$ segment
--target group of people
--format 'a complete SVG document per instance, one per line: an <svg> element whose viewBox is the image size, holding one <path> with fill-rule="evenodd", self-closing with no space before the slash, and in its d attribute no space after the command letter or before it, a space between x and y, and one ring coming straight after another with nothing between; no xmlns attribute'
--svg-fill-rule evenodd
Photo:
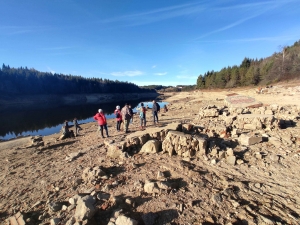
<svg viewBox="0 0 300 225"><path fill-rule="evenodd" d="M134 113L132 108L131 105L126 103L122 109L119 105L118 105L114 111L114 113L116 120L116 129L119 133L121 130L121 124L123 123L124 128L124 132L127 133L129 132L129 126L130 122L133 122ZM104 138L103 130L107 131L106 132L106 136L109 137L108 132L107 123L105 115L102 109L99 109L98 112L93 118L98 121L98 123L100 131L100 135ZM138 114L140 119L140 128L143 129L146 127L147 120L146 119L146 113L147 109L144 105L144 103L141 103L140 107L136 110L139 111L135 114ZM153 101L152 112L154 125L158 124L158 113L160 110L160 106L154 99ZM164 107L165 112L167 111L166 104Z"/></svg>
<svg viewBox="0 0 300 225"><path fill-rule="evenodd" d="M129 133L129 126L130 122L133 122L134 113L131 105L126 103L122 109L118 105L114 111L114 113L116 120L116 129L119 133L121 130L121 123L123 123L125 133ZM68 121L65 122L62 128L62 132L65 139L65 137L77 136L80 130L82 129L78 123L77 119L74 117L73 125L68 125ZM100 134L103 139L104 137L104 129L107 137L109 137L106 117L102 109L99 109L93 118L98 122ZM137 113L140 119L140 128L143 129L146 127L147 120L146 119L146 112L149 107L145 107L143 102L141 103L139 108L137 108ZM153 102L152 109L153 121L154 125L158 124L158 112L160 112L160 106L154 99ZM68 128L75 126L75 134ZM164 112L168 111L166 105L164 107Z"/></svg>

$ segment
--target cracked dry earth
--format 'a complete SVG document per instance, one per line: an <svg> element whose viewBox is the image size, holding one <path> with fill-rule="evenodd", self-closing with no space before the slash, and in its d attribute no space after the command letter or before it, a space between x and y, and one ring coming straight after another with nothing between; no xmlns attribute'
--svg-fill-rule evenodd
<svg viewBox="0 0 300 225"><path fill-rule="evenodd" d="M177 155L170 156L166 153L160 152L153 154L130 154L125 157L111 158L107 157L107 138L101 139L96 132L97 128L96 122L82 125L83 129L79 137L56 141L59 134L43 137L46 146L36 147L15 146L6 142L1 143L0 160L0 218L1 224L9 224L6 219L20 212L26 224L66 224L74 214L75 207L71 207L69 199L76 195L93 195L98 196L95 204L96 211L92 218L72 224L117 224L113 218L115 214L122 214L142 225L185 224L300 224L300 214L299 141L295 141L289 145L282 142L281 146L275 146L267 141L248 146L242 146L232 137L224 137L225 140L235 144L231 146L237 158L242 159L244 163L231 165L224 160L218 160L213 163L209 154L205 157L191 157L187 159ZM170 103L168 112L159 114L162 130L169 122L177 122L198 124L203 122L196 119L200 108L209 105L222 105L227 92L180 93L166 99ZM85 182L81 179L84 169L88 167L92 168L98 166L106 175L94 182ZM126 139L126 134L116 132L114 119L108 122L111 143L117 143ZM160 188L159 192L149 193L144 192L144 185L152 181L167 181L169 185L165 188ZM280 135L291 134L299 140L299 124L295 120L295 126L280 130L272 131ZM249 94L266 104L274 100L274 96L261 96L252 94L252 90L248 90L242 94ZM52 202L60 202L68 208L53 211L48 205ZM138 128L138 117L130 127L131 133L140 132ZM66 160L66 156L70 153L79 151L81 152L74 160ZM290 95L281 95L282 98L291 99ZM147 116L147 120L151 122L150 111ZM147 129L152 129L153 125L149 122ZM261 157L256 157L259 152Z"/></svg>

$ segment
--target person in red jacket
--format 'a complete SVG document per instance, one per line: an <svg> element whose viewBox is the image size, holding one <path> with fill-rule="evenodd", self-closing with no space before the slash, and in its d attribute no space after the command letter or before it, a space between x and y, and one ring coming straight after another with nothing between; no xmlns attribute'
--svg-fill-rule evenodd
<svg viewBox="0 0 300 225"><path fill-rule="evenodd" d="M109 137L108 133L107 124L106 118L104 114L102 109L99 109L97 114L93 117L96 121L97 120L99 125L102 138L104 138L103 131L103 127L106 131L107 138L108 137Z"/></svg>
<svg viewBox="0 0 300 225"><path fill-rule="evenodd" d="M116 124L117 131L120 131L120 127L122 122L122 115L120 110L120 106L116 106L116 111L115 109L114 113L116 117L116 118L117 126Z"/></svg>

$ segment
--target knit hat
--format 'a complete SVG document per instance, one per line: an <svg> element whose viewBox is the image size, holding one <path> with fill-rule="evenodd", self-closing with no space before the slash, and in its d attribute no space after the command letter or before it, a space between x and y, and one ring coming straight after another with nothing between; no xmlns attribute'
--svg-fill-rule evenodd
<svg viewBox="0 0 300 225"><path fill-rule="evenodd" d="M104 111L101 109L98 110L99 114L100 113Z"/></svg>
<svg viewBox="0 0 300 225"><path fill-rule="evenodd" d="M117 107L116 105L116 109L120 109L120 108L119 104Z"/></svg>

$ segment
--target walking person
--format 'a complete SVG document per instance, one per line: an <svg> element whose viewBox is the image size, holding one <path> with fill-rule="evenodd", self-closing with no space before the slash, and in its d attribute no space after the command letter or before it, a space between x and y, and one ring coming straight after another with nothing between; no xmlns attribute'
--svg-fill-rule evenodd
<svg viewBox="0 0 300 225"><path fill-rule="evenodd" d="M122 117L124 124L124 129L125 133L128 133L128 128L131 117L130 115L130 111L127 102L124 107L123 107L121 111Z"/></svg>
<svg viewBox="0 0 300 225"><path fill-rule="evenodd" d="M73 122L75 130L75 136L77 136L78 135L80 130L82 130L82 129L78 123L78 122L77 118L74 118Z"/></svg>
<svg viewBox="0 0 300 225"><path fill-rule="evenodd" d="M120 109L120 106L116 106L116 108L114 112L114 113L116 117L116 123L117 121L116 126L116 128L119 133L122 121L122 117Z"/></svg>
<svg viewBox="0 0 300 225"><path fill-rule="evenodd" d="M140 122L140 128L143 129L146 127L146 108L144 107L144 103L141 103L141 107L139 108L140 114L139 112Z"/></svg>
<svg viewBox="0 0 300 225"><path fill-rule="evenodd" d="M129 111L131 113L129 113L131 117L131 123L133 123L133 109L132 109L130 104L128 105Z"/></svg>
<svg viewBox="0 0 300 225"><path fill-rule="evenodd" d="M100 131L102 138L104 138L103 131L104 128L106 131L107 138L108 136L109 138L108 131L106 118L105 116L102 109L99 109L98 112L93 118L98 121L99 126L100 130Z"/></svg>
<svg viewBox="0 0 300 225"><path fill-rule="evenodd" d="M159 123L158 120L158 112L160 111L160 107L158 103L154 100L153 99L153 104L152 108L153 120L155 126L157 121L157 125Z"/></svg>

